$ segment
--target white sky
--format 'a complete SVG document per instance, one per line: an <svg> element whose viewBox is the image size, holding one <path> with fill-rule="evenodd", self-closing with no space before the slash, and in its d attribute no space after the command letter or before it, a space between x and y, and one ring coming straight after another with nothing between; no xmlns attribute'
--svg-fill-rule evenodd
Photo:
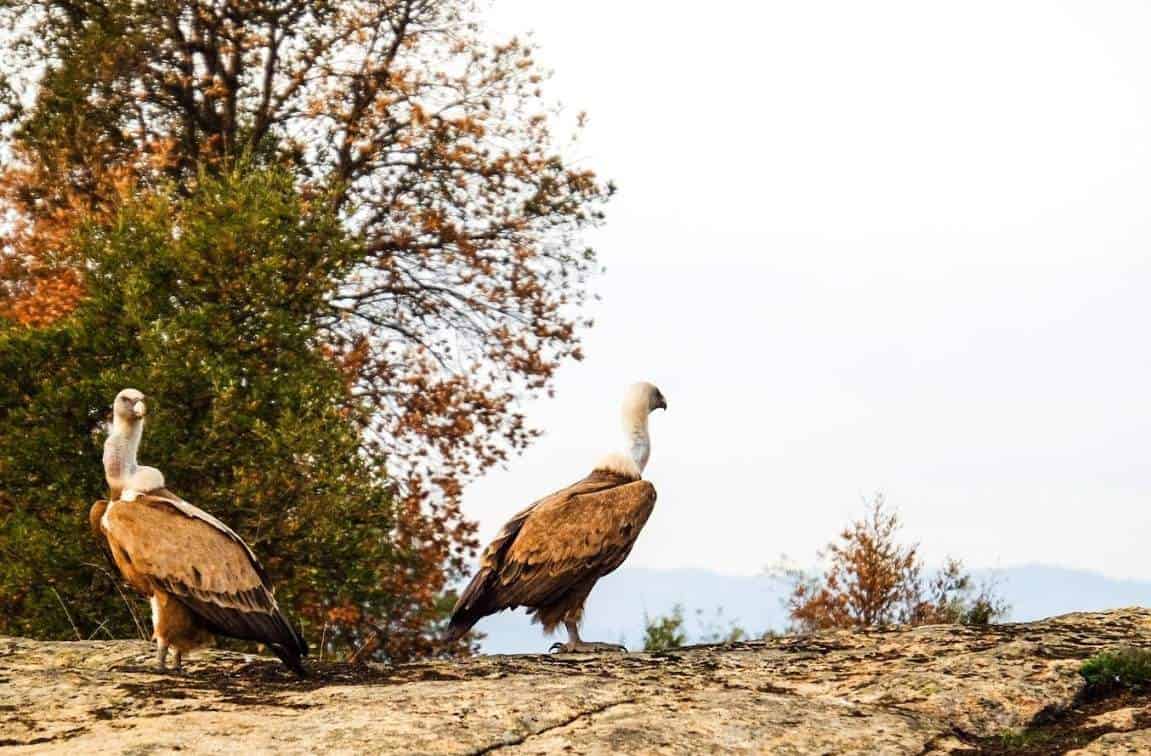
<svg viewBox="0 0 1151 756"><path fill-rule="evenodd" d="M605 228L592 239L607 267L584 362L562 370L556 399L528 404L529 419L548 434L526 454L469 487L464 507L487 539L518 508L583 476L599 456L620 446L615 411L625 384L643 378L659 383L671 408L653 417L653 457L647 471L660 500L628 564L653 567L696 566L732 573L755 573L785 553L804 563L861 508L861 496L884 490L931 561L950 553L974 567L1038 562L1095 569L1114 576L1151 578L1151 466L1151 243L1151 44L1151 5L1141 2L714 1L710 3L499 0L491 17L500 32L534 30L545 63L557 71L549 92L592 118L580 151L589 165L621 185Z"/></svg>

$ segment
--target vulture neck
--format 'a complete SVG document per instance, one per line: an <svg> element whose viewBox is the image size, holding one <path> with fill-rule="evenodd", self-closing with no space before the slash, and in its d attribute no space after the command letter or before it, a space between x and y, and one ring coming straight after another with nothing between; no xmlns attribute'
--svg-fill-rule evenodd
<svg viewBox="0 0 1151 756"><path fill-rule="evenodd" d="M142 435L144 422L141 418L134 423L130 423L118 417L115 417L104 455L104 464L107 483L115 490L123 488L124 484L137 470L137 454Z"/></svg>
<svg viewBox="0 0 1151 756"><path fill-rule="evenodd" d="M644 403L634 402L625 403L622 414L622 425L625 435L626 453L612 453L602 459L596 469L611 472L636 480L641 479L650 455L650 439L648 431L648 417L649 411L645 399Z"/></svg>
<svg viewBox="0 0 1151 756"><path fill-rule="evenodd" d="M641 475L650 457L650 439L648 429L648 412L647 407L625 407L622 418L628 453Z"/></svg>

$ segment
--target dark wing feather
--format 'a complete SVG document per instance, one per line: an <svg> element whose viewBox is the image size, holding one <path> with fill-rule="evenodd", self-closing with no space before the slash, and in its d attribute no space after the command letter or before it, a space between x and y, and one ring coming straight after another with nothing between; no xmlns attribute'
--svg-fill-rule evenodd
<svg viewBox="0 0 1151 756"><path fill-rule="evenodd" d="M449 641L456 640L469 630L479 619L500 610L491 605L491 586L497 575L507 550L515 539L527 518L540 501L515 514L485 550L482 556L480 568L458 599L452 611L447 637Z"/></svg>
<svg viewBox="0 0 1151 756"><path fill-rule="evenodd" d="M129 556L134 569L156 587L170 593L194 613L215 633L266 644L293 670L303 673L299 658L307 654L307 645L278 607L266 574L250 550L236 534L210 515L175 497L145 495L129 502L114 502L108 513L107 537Z"/></svg>
<svg viewBox="0 0 1151 756"><path fill-rule="evenodd" d="M101 521L109 503L107 500L99 500L93 504L89 512L89 521L90 527L97 540L101 550L108 562L114 571L118 571L119 568L109 547L108 542L102 527Z"/></svg>
<svg viewBox="0 0 1151 756"><path fill-rule="evenodd" d="M450 625L449 638L459 637L483 616L516 606L543 607L560 600L571 590L587 588L587 584L619 568L630 552L656 501L655 489L649 482L598 469L585 479L532 505L512 518L485 551L479 571L457 602Z"/></svg>

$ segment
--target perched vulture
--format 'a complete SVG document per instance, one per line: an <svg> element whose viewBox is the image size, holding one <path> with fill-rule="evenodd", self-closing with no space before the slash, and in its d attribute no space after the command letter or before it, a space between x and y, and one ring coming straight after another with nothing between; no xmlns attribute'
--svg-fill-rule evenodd
<svg viewBox="0 0 1151 756"><path fill-rule="evenodd" d="M164 670L169 646L175 651L175 668L179 671L184 653L209 642L213 634L265 643L293 672L304 675L301 657L307 654L306 643L278 607L267 575L246 543L225 524L166 489L161 471L136 465L136 456L142 434L146 409L142 393L130 388L119 393L113 405L113 427L104 449L105 476L111 491L110 500L96 502L90 512L90 525L100 539L105 539L111 558L125 580L150 599L159 667Z"/></svg>
<svg viewBox="0 0 1151 756"><path fill-rule="evenodd" d="M484 616L525 605L549 634L563 622L569 637L568 642L555 644L552 649L566 652L627 651L621 645L581 641L578 630L585 602L597 581L623 564L654 507L656 492L651 483L640 478L650 455L648 416L653 409L668 407L661 392L651 383L637 383L628 389L621 412L630 453L608 455L586 478L527 507L509 521L483 553L480 568L455 605L447 634L449 641L459 638Z"/></svg>

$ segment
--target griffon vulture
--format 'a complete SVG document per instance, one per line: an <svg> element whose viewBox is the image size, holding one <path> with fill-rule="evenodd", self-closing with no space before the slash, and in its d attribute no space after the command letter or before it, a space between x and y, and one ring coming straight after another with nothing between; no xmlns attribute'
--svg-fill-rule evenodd
<svg viewBox="0 0 1151 756"><path fill-rule="evenodd" d="M586 478L531 505L512 517L483 553L480 568L454 606L447 637L453 641L468 631L479 619L503 610L525 605L549 634L563 622L569 641L553 645L552 649L566 652L627 651L620 645L581 641L578 630L585 602L597 581L620 566L628 556L656 501L656 492L651 483L640 478L650 455L648 414L655 409L667 409L667 403L658 388L647 382L629 387L622 408L623 427L627 437L629 453L607 455Z"/></svg>
<svg viewBox="0 0 1151 756"><path fill-rule="evenodd" d="M105 540L111 558L125 580L150 599L159 667L164 670L169 646L175 651L175 668L179 671L184 653L209 642L213 634L265 643L296 674L304 675L301 657L307 654L307 645L277 605L268 576L247 544L225 524L166 489L161 471L137 465L136 457L143 430L146 407L142 393L127 388L114 399L112 432L105 444L103 460L111 500L96 502L90 512L90 523L97 536Z"/></svg>

